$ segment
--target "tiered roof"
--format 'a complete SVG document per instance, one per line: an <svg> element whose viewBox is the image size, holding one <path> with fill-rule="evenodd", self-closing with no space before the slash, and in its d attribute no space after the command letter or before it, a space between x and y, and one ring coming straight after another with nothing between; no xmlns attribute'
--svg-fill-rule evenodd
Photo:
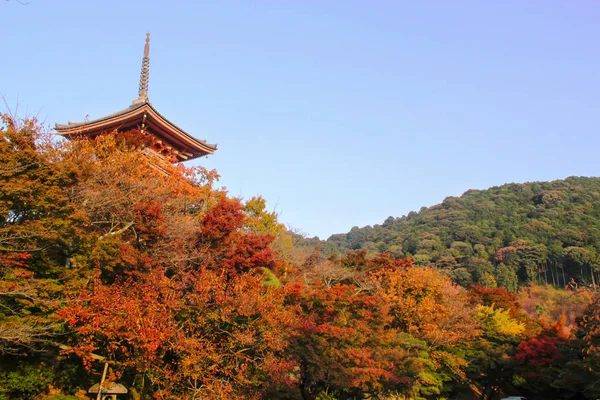
<svg viewBox="0 0 600 400"><path fill-rule="evenodd" d="M80 122L70 122L66 124L56 124L55 129L57 133L69 139L86 138L92 138L103 133L118 131L123 132L133 129L137 129L151 136L151 149L159 154L173 159L177 161L184 161L215 153L217 145L207 143L203 140L196 139L178 127L163 116L152 106L148 98L149 62L149 44L150 36L148 32L146 40L139 87L138 98L127 108L107 116L90 121Z"/></svg>

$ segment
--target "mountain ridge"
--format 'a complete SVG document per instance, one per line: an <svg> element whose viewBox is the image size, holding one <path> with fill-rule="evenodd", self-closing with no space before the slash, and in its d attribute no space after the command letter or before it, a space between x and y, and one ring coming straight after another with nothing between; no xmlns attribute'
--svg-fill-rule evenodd
<svg viewBox="0 0 600 400"><path fill-rule="evenodd" d="M433 265L445 271L458 283L464 286L476 283L491 287L502 286L514 291L520 285L532 282L563 286L574 280L577 284L594 284L600 280L600 177L571 176L565 179L519 183L510 183L481 190L469 189L460 196L448 196L440 203L400 217L389 217L381 224L353 227L349 232L331 235L327 240L307 239L304 245L320 245L324 255L355 250L365 250L371 254L387 252L396 257L412 257L417 265Z"/></svg>

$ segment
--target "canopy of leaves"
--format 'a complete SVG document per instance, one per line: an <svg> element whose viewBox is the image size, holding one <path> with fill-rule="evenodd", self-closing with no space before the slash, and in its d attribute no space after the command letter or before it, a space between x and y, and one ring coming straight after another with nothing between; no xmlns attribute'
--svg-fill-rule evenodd
<svg viewBox="0 0 600 400"><path fill-rule="evenodd" d="M564 180L505 185L484 190L469 190L459 197L448 197L440 204L397 218L390 217L381 225L354 227L349 233L332 235L321 247L331 253L332 246L342 252L365 248L371 255L382 251L403 257L412 256L418 265L433 265L447 272L458 283L466 286L477 282L485 286L502 286L514 291L520 285L533 282L565 286L573 279L580 284L595 284L598 280L598 256L600 249L600 178L571 177Z"/></svg>
<svg viewBox="0 0 600 400"><path fill-rule="evenodd" d="M211 186L218 174L202 169L164 163L146 150L142 131L114 132L89 140L62 142L45 133L34 121L17 121L5 116L0 127L0 399L80 398L89 386L100 379L101 362L110 364L108 381L118 380L130 389L133 399L319 399L410 398L433 399L463 396L496 399L500 393L524 393L535 399L538 393L554 398L574 398L578 392L587 398L597 398L598 381L598 300L589 289L572 282L567 290L531 285L517 295L512 293L520 284L550 276L553 283L564 284L570 278L586 284L597 279L595 238L596 195L584 196L590 186L584 178L539 185L534 191L529 185L496 188L500 208L477 218L478 204L490 196L475 192L400 220L388 219L383 227L369 229L387 235L389 242L378 242L377 249L349 251L323 261L322 252L329 252L337 241L323 244L322 248L305 253L294 246L301 241L279 223L259 196L245 202ZM369 241L368 231L354 228L347 247L360 247ZM502 224L492 215L498 211L504 218ZM526 216L519 207L530 207Z"/></svg>

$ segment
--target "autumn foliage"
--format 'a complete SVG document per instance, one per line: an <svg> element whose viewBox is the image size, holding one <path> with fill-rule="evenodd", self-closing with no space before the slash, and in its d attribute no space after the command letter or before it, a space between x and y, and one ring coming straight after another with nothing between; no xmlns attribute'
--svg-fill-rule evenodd
<svg viewBox="0 0 600 400"><path fill-rule="evenodd" d="M137 398L176 399L278 399L445 398L467 393L490 399L504 391L543 392L547 387L560 388L566 398L580 388L595 396L588 384L569 390L565 382L583 371L592 378L598 363L598 299L585 309L577 327L533 315L529 305L522 309L519 296L500 288L472 286L468 291L454 284L448 274L436 268L415 266L412 259L398 258L386 253L371 257L363 250L325 259L316 250L305 254L294 249L289 235L260 197L245 202L213 187L217 172L164 163L144 151L139 132L114 133L75 142L58 141L32 121L18 121L5 115L0 136L0 398L39 398L55 391L72 394L98 380L102 362L110 363L109 379L124 383ZM29 386L13 384L36 374L39 378Z"/></svg>

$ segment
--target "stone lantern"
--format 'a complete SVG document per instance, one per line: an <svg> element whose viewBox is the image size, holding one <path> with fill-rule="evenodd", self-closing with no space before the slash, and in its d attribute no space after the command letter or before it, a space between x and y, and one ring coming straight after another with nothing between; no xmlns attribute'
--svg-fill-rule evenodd
<svg viewBox="0 0 600 400"><path fill-rule="evenodd" d="M88 390L88 394L96 395L96 398L103 400L118 400L118 395L127 394L128 392L127 388L121 384L114 382L109 382L111 383L104 384L100 394L99 393L100 384L95 384Z"/></svg>

